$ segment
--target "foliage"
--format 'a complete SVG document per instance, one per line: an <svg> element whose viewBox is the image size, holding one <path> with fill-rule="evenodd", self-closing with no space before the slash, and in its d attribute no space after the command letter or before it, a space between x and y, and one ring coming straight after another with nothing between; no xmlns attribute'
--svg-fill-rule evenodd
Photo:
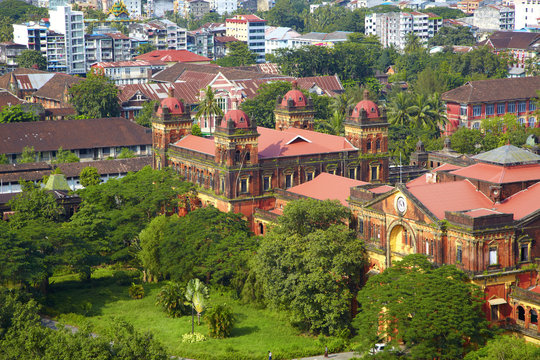
<svg viewBox="0 0 540 360"><path fill-rule="evenodd" d="M25 146L21 155L17 160L18 163L30 163L34 162L39 161L39 157L37 153L35 151L33 146L29 147Z"/></svg>
<svg viewBox="0 0 540 360"><path fill-rule="evenodd" d="M475 129L470 129L466 127L460 127L451 135L451 143L452 149L460 153L465 154L477 154L482 148L481 146L477 146L482 144L483 137L481 132Z"/></svg>
<svg viewBox="0 0 540 360"><path fill-rule="evenodd" d="M182 343L194 343L206 341L206 337L202 334L197 332L193 333L189 333L182 335Z"/></svg>
<svg viewBox="0 0 540 360"><path fill-rule="evenodd" d="M28 181L20 180L22 192L12 199L8 204L14 213L10 218L10 224L14 227L21 227L26 223L33 220L49 220L53 221L58 219L62 212L53 195L40 187L40 186Z"/></svg>
<svg viewBox="0 0 540 360"><path fill-rule="evenodd" d="M131 298L136 299L141 299L143 298L145 293L143 285L139 284L132 283L132 284L129 288L129 294Z"/></svg>
<svg viewBox="0 0 540 360"><path fill-rule="evenodd" d="M142 55L150 52L156 50L156 46L154 44L148 43L141 43L135 50L137 54L138 55Z"/></svg>
<svg viewBox="0 0 540 360"><path fill-rule="evenodd" d="M198 120L204 119L205 123L205 128L208 127L206 123L208 121L216 120L218 117L223 116L223 112L219 106L214 92L209 85L205 90L203 100L202 98L198 106L198 110L195 116Z"/></svg>
<svg viewBox="0 0 540 360"><path fill-rule="evenodd" d="M13 38L13 24L18 23L23 23L29 21L38 21L42 18L48 17L48 9L34 6L26 2L18 0L6 0L1 2L0 3L0 27L0 41L11 41Z"/></svg>
<svg viewBox="0 0 540 360"><path fill-rule="evenodd" d="M511 360L536 359L540 358L540 348L535 344L527 342L520 338L510 335L503 335L490 340L484 347L469 353L465 356L465 360L479 360L498 359Z"/></svg>
<svg viewBox="0 0 540 360"><path fill-rule="evenodd" d="M97 185L101 183L101 179L97 169L96 168L91 166L87 166L81 170L79 177L80 181L80 184L84 187L92 186L93 185Z"/></svg>
<svg viewBox="0 0 540 360"><path fill-rule="evenodd" d="M359 351L367 351L382 337L392 336L389 340L391 345L397 346L397 342L403 342L409 358L414 359L436 358L441 359L455 359L460 358L471 349L483 344L491 334L485 317L481 310L482 298L482 291L470 282L465 273L450 265L445 265L436 268L424 255L414 254L396 262L381 274L370 277L365 286L359 291L358 298L361 309L355 321L359 332L365 336ZM385 332L381 334L382 326Z"/></svg>
<svg viewBox="0 0 540 360"><path fill-rule="evenodd" d="M9 161L6 154L0 154L0 164L9 164Z"/></svg>
<svg viewBox="0 0 540 360"><path fill-rule="evenodd" d="M349 326L351 318L350 305L361 283L364 263L364 250L362 244L343 222L350 218L350 211L336 201L319 201L310 199L291 201L285 209L276 226L262 239L256 259L252 264L257 280L262 283L266 303L273 307L289 311L291 323L302 330L318 333L334 334Z"/></svg>
<svg viewBox="0 0 540 360"><path fill-rule="evenodd" d="M467 46L474 45L476 41L471 31L468 27L462 26L453 27L445 26L440 29L427 43L431 46L445 46L462 45Z"/></svg>
<svg viewBox="0 0 540 360"><path fill-rule="evenodd" d="M177 281L186 281L193 277L204 278L207 282L228 286L233 284L233 280L245 278L247 271L247 261L252 255L256 247L256 240L251 237L247 224L237 214L221 212L213 207L206 207L190 212L183 218L172 217L163 222L163 240L161 240L158 253L149 251L152 264L165 276ZM159 238L145 245L150 249L151 244L160 242Z"/></svg>
<svg viewBox="0 0 540 360"><path fill-rule="evenodd" d="M19 67L26 68L35 68L41 70L46 70L47 66L47 62L45 58L40 51L34 50L23 50L19 56L17 56L16 61Z"/></svg>
<svg viewBox="0 0 540 360"><path fill-rule="evenodd" d="M316 130L321 132L328 133L334 135L342 136L344 132L344 125L345 115L335 110L331 118L321 121L316 121Z"/></svg>
<svg viewBox="0 0 540 360"><path fill-rule="evenodd" d="M137 254L137 257L140 261L143 267L143 281L158 281L162 276L162 266L160 258L160 248L164 241L164 232L169 222L174 217L169 217L165 215L160 215L151 220L147 227L142 230L139 235L139 246L140 250Z"/></svg>
<svg viewBox="0 0 540 360"><path fill-rule="evenodd" d="M233 327L235 322L235 317L231 307L225 304L219 304L209 308L206 313L204 318L207 320L209 329L210 336L216 338L225 338L230 336Z"/></svg>
<svg viewBox="0 0 540 360"><path fill-rule="evenodd" d="M282 81L274 81L276 82L263 83L257 90L257 94L254 98L243 101L241 105L242 110L246 112L249 117L252 121L257 121L257 125L269 128L275 128L275 120L274 111L276 107L276 99L279 97L283 97L292 87L290 82Z"/></svg>
<svg viewBox="0 0 540 360"><path fill-rule="evenodd" d="M191 128L191 135L202 137L203 135L200 126L197 124L193 124Z"/></svg>
<svg viewBox="0 0 540 360"><path fill-rule="evenodd" d="M133 158L135 157L135 153L131 150L128 148L124 148L126 147L122 148L120 152L117 156L117 159L124 159Z"/></svg>
<svg viewBox="0 0 540 360"><path fill-rule="evenodd" d="M433 13L437 15L438 15L444 19L457 19L462 18L468 16L464 12L458 9L447 7L431 7L428 9L423 10L419 10L420 12Z"/></svg>
<svg viewBox="0 0 540 360"><path fill-rule="evenodd" d="M156 305L158 305L166 312L169 317L175 318L180 317L189 313L188 309L186 307L183 302L185 291L184 287L180 284L172 282L163 286L160 290L157 296L157 300Z"/></svg>
<svg viewBox="0 0 540 360"><path fill-rule="evenodd" d="M71 163L76 162L80 162L80 159L72 152L68 150L63 150L62 146L57 151L55 160L51 161L51 163L56 164Z"/></svg>
<svg viewBox="0 0 540 360"><path fill-rule="evenodd" d="M152 119L153 114L154 116L155 107L160 103L156 100L153 100L143 103L142 108L140 112L135 118L135 122L140 125L143 126L150 128L151 127Z"/></svg>
<svg viewBox="0 0 540 360"><path fill-rule="evenodd" d="M106 77L89 71L86 78L78 83L73 85L69 90L70 98L70 102L77 111L78 115L83 115L89 118L102 118L119 116L118 88Z"/></svg>
<svg viewBox="0 0 540 360"><path fill-rule="evenodd" d="M209 290L199 279L195 278L190 280L187 284L185 293L185 297L192 309L196 312L198 320L198 325L200 325L200 318L203 312L206 307L206 301L209 297ZM192 334L193 332L193 317L192 319Z"/></svg>
<svg viewBox="0 0 540 360"><path fill-rule="evenodd" d="M26 122L38 121L39 117L34 113L30 111L26 111L22 109L21 105L13 105L11 106L7 106L3 108L0 112L0 123Z"/></svg>
<svg viewBox="0 0 540 360"><path fill-rule="evenodd" d="M227 45L228 51L226 56L216 61L217 64L224 67L244 66L248 65L255 64L257 56L254 52L251 51L246 43L238 41L233 41L235 42L231 42Z"/></svg>

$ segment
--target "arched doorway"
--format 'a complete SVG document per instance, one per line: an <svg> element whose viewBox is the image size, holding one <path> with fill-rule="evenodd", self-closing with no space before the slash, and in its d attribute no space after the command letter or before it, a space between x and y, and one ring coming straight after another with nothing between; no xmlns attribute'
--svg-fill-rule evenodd
<svg viewBox="0 0 540 360"><path fill-rule="evenodd" d="M397 224L392 227L389 233L388 242L389 245L388 250L388 266L394 261L401 260L404 256L415 253L415 242L414 235L410 228L401 224Z"/></svg>

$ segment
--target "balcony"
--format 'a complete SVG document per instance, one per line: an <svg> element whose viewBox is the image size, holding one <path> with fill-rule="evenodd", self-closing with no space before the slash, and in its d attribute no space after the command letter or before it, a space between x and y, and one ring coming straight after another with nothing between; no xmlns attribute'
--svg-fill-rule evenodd
<svg viewBox="0 0 540 360"><path fill-rule="evenodd" d="M537 293L520 288L516 286L511 286L511 290L510 297L517 299L523 300L540 306L540 293Z"/></svg>

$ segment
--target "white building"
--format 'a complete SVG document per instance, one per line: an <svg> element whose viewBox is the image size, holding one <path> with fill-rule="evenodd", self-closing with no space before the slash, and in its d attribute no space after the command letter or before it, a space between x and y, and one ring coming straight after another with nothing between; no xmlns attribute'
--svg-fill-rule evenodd
<svg viewBox="0 0 540 360"><path fill-rule="evenodd" d="M221 15L227 14L231 14L238 9L238 0L210 0L210 9L215 11L216 12Z"/></svg>
<svg viewBox="0 0 540 360"><path fill-rule="evenodd" d="M289 46L291 39L296 38L300 36L300 34L288 27L280 27L266 26L265 33L265 54L271 54L277 49L290 47Z"/></svg>
<svg viewBox="0 0 540 360"><path fill-rule="evenodd" d="M28 47L28 49L39 51L46 57L47 45L47 27L43 24L32 22L24 24L13 24L13 43L24 45Z"/></svg>
<svg viewBox="0 0 540 360"><path fill-rule="evenodd" d="M50 10L50 30L64 35L65 52L67 71L70 74L82 74L86 73L86 65L84 31L83 12L79 11L74 11L68 6L59 6L54 10Z"/></svg>
<svg viewBox="0 0 540 360"><path fill-rule="evenodd" d="M174 23L165 19L160 20L154 20L147 23L137 23L129 25L129 37L138 39L153 44L159 50L187 50L187 30L178 26Z"/></svg>
<svg viewBox="0 0 540 360"><path fill-rule="evenodd" d="M510 31L514 30L515 12L514 7L510 7L498 5L486 5L478 8L474 13L471 24L481 30L495 30ZM470 20L470 18L464 18L464 20Z"/></svg>
<svg viewBox="0 0 540 360"><path fill-rule="evenodd" d="M133 19L142 17L142 0L124 0L124 2L131 18Z"/></svg>
<svg viewBox="0 0 540 360"><path fill-rule="evenodd" d="M405 47L408 35L412 33L420 39L424 44L438 32L443 22L442 18L434 14L429 13L409 12L401 12L397 13L375 13L366 15L365 22L365 35L376 35L384 47L394 46L401 50Z"/></svg>
<svg viewBox="0 0 540 360"><path fill-rule="evenodd" d="M538 28L540 24L539 22L540 14L540 0L514 0L515 12L515 29L520 30L524 28Z"/></svg>
<svg viewBox="0 0 540 360"><path fill-rule="evenodd" d="M226 36L232 36L241 41L246 42L250 50L257 55L257 62L261 63L265 61L265 28L266 20L262 19L255 15L237 15L232 18L226 19Z"/></svg>
<svg viewBox="0 0 540 360"><path fill-rule="evenodd" d="M151 62L138 60L136 61L103 62L100 62L92 65L92 69L101 73L113 81L116 85L139 84L148 82L153 70L161 70L165 68L165 63Z"/></svg>

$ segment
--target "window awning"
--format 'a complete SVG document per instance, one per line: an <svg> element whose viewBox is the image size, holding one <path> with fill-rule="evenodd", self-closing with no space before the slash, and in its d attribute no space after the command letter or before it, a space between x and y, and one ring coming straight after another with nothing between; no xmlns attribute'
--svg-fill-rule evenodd
<svg viewBox="0 0 540 360"><path fill-rule="evenodd" d="M494 298L487 301L490 303L488 304L493 305L497 305L506 304L507 302L507 301L501 298Z"/></svg>

